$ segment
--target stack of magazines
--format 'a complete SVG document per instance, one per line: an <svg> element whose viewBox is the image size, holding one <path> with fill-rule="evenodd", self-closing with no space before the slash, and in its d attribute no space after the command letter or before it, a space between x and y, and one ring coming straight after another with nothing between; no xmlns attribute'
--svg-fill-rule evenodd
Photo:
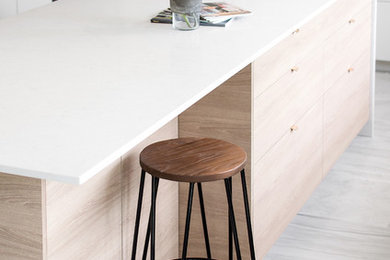
<svg viewBox="0 0 390 260"><path fill-rule="evenodd" d="M245 16L251 14L250 11L239 8L227 3L221 2L213 2L211 3L203 3L202 10L200 16L200 25L207 26L212 26L225 27L230 24L232 20L236 17ZM172 12L169 8L164 10L151 19L151 23L172 23Z"/></svg>

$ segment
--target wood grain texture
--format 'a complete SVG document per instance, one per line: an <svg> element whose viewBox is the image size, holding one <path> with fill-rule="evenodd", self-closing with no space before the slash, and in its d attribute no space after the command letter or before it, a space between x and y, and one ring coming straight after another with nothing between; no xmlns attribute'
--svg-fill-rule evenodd
<svg viewBox="0 0 390 260"><path fill-rule="evenodd" d="M357 136L304 206L266 256L265 260L289 260L293 259L306 260L327 260L331 259L344 260L362 260L366 259L385 260L390 259L390 159L390 73L376 73L376 105L375 137Z"/></svg>
<svg viewBox="0 0 390 260"><path fill-rule="evenodd" d="M287 38L283 40L274 47L253 62L253 71L258 75L253 78L254 85L256 86L253 91L255 97L259 96L267 89L285 75L290 73L292 68L303 61L308 56L310 52L322 46L323 41L325 38L323 31L324 16L321 14L311 20L300 28L296 28Z"/></svg>
<svg viewBox="0 0 390 260"><path fill-rule="evenodd" d="M136 212L140 178L141 174L141 168L139 162L139 154L144 148L152 143L163 140L175 138L178 136L178 132L177 119L176 118L138 145L123 157L123 172L121 181L122 185L122 212L123 234L123 254L122 259L131 259L131 254L134 228L134 224ZM178 183L165 180L160 180L157 198L156 241L156 259L172 259L178 257L178 231L179 233L178 204ZM150 175L146 174L142 213L137 251L137 259L141 259L150 208L151 180Z"/></svg>
<svg viewBox="0 0 390 260"><path fill-rule="evenodd" d="M254 162L257 162L282 136L290 131L291 126L308 111L309 108L324 94L325 90L323 80L323 52L321 47L310 52L304 61L298 63L296 67L297 71L291 71L284 76L259 96L254 96L254 127L253 143L254 145ZM253 77L259 81L269 76L253 69ZM258 88L258 85L254 84L254 89Z"/></svg>
<svg viewBox="0 0 390 260"><path fill-rule="evenodd" d="M341 78L329 89L325 95L324 104L325 111L324 118L325 125L324 154L324 173L328 172L339 157L345 150L364 125L368 120L369 114L370 68L370 53L363 53L361 57L354 63L355 70L351 73L347 73Z"/></svg>
<svg viewBox="0 0 390 260"><path fill-rule="evenodd" d="M253 193L254 209L254 235L256 246L256 253L259 258L264 256L308 198L317 185L320 183L322 177L323 127L322 117L323 109L323 103L321 99L305 116L296 123L300 129L295 132L288 133L254 166L253 185L254 189Z"/></svg>
<svg viewBox="0 0 390 260"><path fill-rule="evenodd" d="M44 247L43 243L44 235L44 231L42 213L44 206L42 205L43 199L42 180L0 173L0 260L20 260L29 259L37 260L44 259Z"/></svg>
<svg viewBox="0 0 390 260"><path fill-rule="evenodd" d="M367 118L369 89L368 56L359 60L351 73L345 72L326 93L324 101L325 135L325 144L322 143L322 102L309 109L321 92L305 84L310 78L314 86L320 86L320 71L305 72L305 63L315 69L320 59L313 59L316 47L323 44L325 38L332 37L323 26L335 16L341 25L328 30L337 32L355 11L363 8L367 0L339 0L322 15L314 19L279 45L264 55L262 59L245 68L183 113L179 119L179 136L184 137L206 137L222 139L243 147L248 154L247 181L252 203L254 231L258 259L263 256L321 179L323 167L327 171L358 131ZM151 142L178 137L177 121L174 120L81 187L47 181L41 181L0 175L0 197L0 208L8 210L0 214L0 258L5 255L7 259L129 259L130 254L140 175L139 152ZM178 183L161 180L157 202L157 259L171 259L177 257L179 241L182 242L188 186L181 185L178 193ZM203 186L213 257L227 260L227 207L225 191L223 182L209 182ZM244 259L250 259L240 179L236 175L233 179L233 195L241 245ZM188 255L195 256L205 256L203 236L197 196L195 196ZM142 248L150 202L150 176L147 175L138 251ZM364 38L369 32L356 30L349 36L356 37L351 48L352 57L361 50L359 34ZM270 145L255 143L260 136L272 141ZM323 164L322 149L324 144L326 157ZM336 55L326 55L323 59L334 59ZM329 10L334 11L328 18L324 18ZM296 131L289 131L294 124L298 127ZM259 159L253 168L254 157ZM262 76L251 76L254 71ZM265 147L268 152L258 152ZM269 123L276 119L278 124ZM178 199L180 203L180 209L178 214ZM265 123L268 115L270 122ZM290 89L282 88L294 86Z"/></svg>
<svg viewBox="0 0 390 260"><path fill-rule="evenodd" d="M248 155L248 162L246 166L248 189L250 195L250 179L251 173L250 169L251 157L251 66L249 65L179 116L179 137L206 137L215 138L231 142L244 148ZM210 239L212 250L212 257L218 259L228 259L228 234L227 203L223 181L204 183L203 188L207 219L209 227ZM246 230L244 209L240 177L236 175L233 179L233 195L236 217L238 224L241 248L243 252L243 259L249 259L249 249ZM188 256L206 256L204 244L198 198L195 193L194 200L191 224ZM182 243L184 230L185 212L188 194L188 185L180 184L180 243Z"/></svg>
<svg viewBox="0 0 390 260"><path fill-rule="evenodd" d="M355 19L356 21L356 15L364 9L369 8L368 5L372 3L372 0L338 0L328 8L320 15L322 20L321 33L325 35L325 39L333 37L335 33L341 29L344 25L348 24L350 20Z"/></svg>
<svg viewBox="0 0 390 260"><path fill-rule="evenodd" d="M336 31L337 31L350 20L357 15L357 13L368 6L372 2L369 0L338 0L332 5L320 14L309 21L300 28L293 30L289 36L263 55L253 63L253 69L260 75L264 75L264 77L253 78L256 86L254 90L254 97L258 96L273 84L289 72L290 68L303 60L308 54L312 50L323 46L323 41L333 36Z"/></svg>
<svg viewBox="0 0 390 260"><path fill-rule="evenodd" d="M217 139L209 138L203 138L187 137L167 140L154 143L146 147L140 154L140 163L142 168L147 172L157 177L174 181L187 182L202 182L223 180L236 174L244 168L247 158L246 152L240 147L231 143Z"/></svg>
<svg viewBox="0 0 390 260"><path fill-rule="evenodd" d="M48 259L64 260L73 259L121 259L121 238L122 234L121 229L121 161L117 160L112 165L83 185L79 186L48 181L46 185L47 203L47 251Z"/></svg>
<svg viewBox="0 0 390 260"><path fill-rule="evenodd" d="M343 25L338 31L334 33L334 36L328 39L325 43L324 49L325 63L325 71L326 87L327 89L333 85L348 69L354 69L353 64L362 53L366 52L370 52L371 44L371 5L367 3L362 10L353 15L354 19L354 23L349 23L346 18Z"/></svg>
<svg viewBox="0 0 390 260"><path fill-rule="evenodd" d="M175 119L117 161L86 183L80 186L4 174L0 174L0 260L36 259L71 260L98 259L129 259L130 246L132 239L135 211L138 195L140 168L138 160L141 149L152 142L177 137L177 119ZM157 257L163 259L173 258L177 256L178 250L178 183L161 181L159 193L158 218ZM149 210L145 208L142 220L144 224L147 220ZM148 204L149 194L145 194L144 206Z"/></svg>

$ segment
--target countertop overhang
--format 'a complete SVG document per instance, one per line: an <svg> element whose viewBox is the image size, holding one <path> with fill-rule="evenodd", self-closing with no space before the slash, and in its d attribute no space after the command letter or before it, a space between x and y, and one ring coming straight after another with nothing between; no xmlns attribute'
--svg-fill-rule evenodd
<svg viewBox="0 0 390 260"><path fill-rule="evenodd" d="M169 1L150 0L147 4L140 0L62 0L15 17L0 20L0 172L76 184L82 184L120 157L153 133L290 34L294 29L302 25L332 4L336 0L276 0L272 1L256 0L239 0L230 2L253 11L253 15L235 20L228 28L202 27L194 31L186 32L173 30L169 24L150 24L149 19L161 10L169 6Z"/></svg>

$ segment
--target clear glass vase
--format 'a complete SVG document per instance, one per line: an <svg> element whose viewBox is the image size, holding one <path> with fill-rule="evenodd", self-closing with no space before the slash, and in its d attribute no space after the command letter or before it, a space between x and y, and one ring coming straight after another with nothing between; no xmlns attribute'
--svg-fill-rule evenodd
<svg viewBox="0 0 390 260"><path fill-rule="evenodd" d="M172 16L172 20L173 28L180 30L194 30L198 28L200 24L200 13L185 13L187 14L177 13L173 12Z"/></svg>

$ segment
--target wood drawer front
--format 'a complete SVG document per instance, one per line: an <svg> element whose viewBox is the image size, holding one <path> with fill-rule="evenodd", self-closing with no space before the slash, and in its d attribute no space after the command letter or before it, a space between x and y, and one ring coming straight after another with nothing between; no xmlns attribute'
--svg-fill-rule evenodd
<svg viewBox="0 0 390 260"><path fill-rule="evenodd" d="M371 9L369 8L364 9L353 18L354 22L350 24L348 22L330 38L326 41L325 46L324 59L325 57L325 71L326 87L328 88L334 84L345 72L352 68L352 62L356 60L363 52L369 52L371 47Z"/></svg>
<svg viewBox="0 0 390 260"><path fill-rule="evenodd" d="M369 9L371 13L372 0L337 0L336 2L327 9L326 9L322 15L322 21L323 33L326 38L330 37L338 30L345 25L348 24L351 19L355 19L357 14L364 9Z"/></svg>
<svg viewBox="0 0 390 260"><path fill-rule="evenodd" d="M322 26L318 18L314 18L306 24L300 28L298 28L294 31L289 36L259 58L254 61L252 68L255 76L253 80L254 86L254 96L257 96L261 94L274 83L286 74L289 74L291 68L295 66L305 58L309 53L323 44L323 38L321 38L321 33L320 26Z"/></svg>
<svg viewBox="0 0 390 260"><path fill-rule="evenodd" d="M291 67L296 65L300 61L312 50L323 44L324 41L330 37L333 37L334 33L345 25L348 25L350 20L355 20L358 13L364 10L371 14L371 0L338 0L321 14L315 17L301 27L293 30L289 36L259 58L253 62L254 80L254 95L257 96L261 94L275 82L288 72ZM357 27L356 25L350 27Z"/></svg>
<svg viewBox="0 0 390 260"><path fill-rule="evenodd" d="M253 186L254 216L254 233L257 255L260 259L267 252L302 206L315 188L320 182L322 177L323 125L323 101L321 98L318 103L313 107L297 122L298 130L287 134L254 166Z"/></svg>
<svg viewBox="0 0 390 260"><path fill-rule="evenodd" d="M347 73L334 84L326 93L324 97L324 150L324 173L328 172L339 157L349 145L350 143L368 120L369 116L370 77L370 54L367 52L361 56L359 60L355 63L355 70L351 73Z"/></svg>
<svg viewBox="0 0 390 260"><path fill-rule="evenodd" d="M323 73L323 61L322 57L323 52L321 48L311 53L308 58L301 63L297 64L298 71L294 72L290 72L273 85L262 94L254 99L254 162L258 161L283 135L289 132L292 125L307 112L310 107L324 94Z"/></svg>

